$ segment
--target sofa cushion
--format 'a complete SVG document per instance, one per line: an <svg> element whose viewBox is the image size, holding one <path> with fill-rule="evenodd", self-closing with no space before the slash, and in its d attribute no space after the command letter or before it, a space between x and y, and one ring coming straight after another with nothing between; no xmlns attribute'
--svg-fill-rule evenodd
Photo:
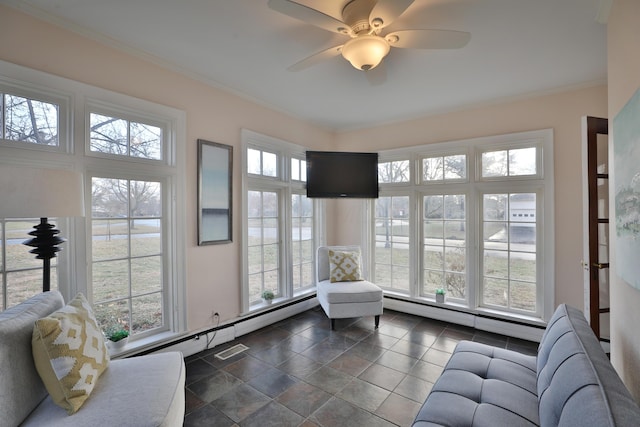
<svg viewBox="0 0 640 427"><path fill-rule="evenodd" d="M185 367L182 354L178 352L167 352L116 360L112 360L108 369L103 373L90 398L85 403L80 411L70 417L48 397L42 402L21 427L42 426L53 427L76 426L97 426L102 425L147 427L180 426L184 423L185 401Z"/></svg>
<svg viewBox="0 0 640 427"><path fill-rule="evenodd" d="M362 280L360 266L360 250L344 251L329 249L330 275L330 281L333 282L357 281Z"/></svg>
<svg viewBox="0 0 640 427"><path fill-rule="evenodd" d="M481 426L537 426L539 421L536 388L536 358L513 351L498 348L475 342L460 341L441 375L434 385L430 394L415 419L414 426L450 426L454 425Z"/></svg>
<svg viewBox="0 0 640 427"><path fill-rule="evenodd" d="M40 318L46 316L64 306L64 301L60 293L56 291L41 293L18 305L10 308L0 313L0 368L0 401L2 405L0 420L0 427L14 426L19 425L38 404L44 399L47 394L46 390L35 368L32 353L31 342L34 322Z"/></svg>
<svg viewBox="0 0 640 427"><path fill-rule="evenodd" d="M354 303L377 302L382 301L383 295L382 289L376 285L368 281L363 280L362 281L336 282L324 281L317 284L317 288L318 298L331 304L346 303Z"/></svg>
<svg viewBox="0 0 640 427"><path fill-rule="evenodd" d="M109 356L103 334L92 312L91 306L82 294L78 294L71 302L61 309L36 321L33 328L32 349L36 368L54 402L72 414L79 410L91 393L97 382L99 377L109 364Z"/></svg>
<svg viewBox="0 0 640 427"><path fill-rule="evenodd" d="M581 311L566 305L560 305L549 322L539 346L537 365L538 375L537 386L539 399L541 426L637 426L640 419L640 410L612 366Z"/></svg>

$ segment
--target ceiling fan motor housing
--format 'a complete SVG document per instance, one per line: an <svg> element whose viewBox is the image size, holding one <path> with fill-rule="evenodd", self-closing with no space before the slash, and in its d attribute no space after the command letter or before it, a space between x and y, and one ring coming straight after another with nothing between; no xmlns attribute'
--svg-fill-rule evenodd
<svg viewBox="0 0 640 427"><path fill-rule="evenodd" d="M377 0L352 0L344 6L342 13L342 21L350 26L355 34L368 33L370 29L370 13L375 5Z"/></svg>

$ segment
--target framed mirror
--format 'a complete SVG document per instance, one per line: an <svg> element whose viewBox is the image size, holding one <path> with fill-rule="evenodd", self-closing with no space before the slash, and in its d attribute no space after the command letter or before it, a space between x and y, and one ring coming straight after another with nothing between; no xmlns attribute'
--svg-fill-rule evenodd
<svg viewBox="0 0 640 427"><path fill-rule="evenodd" d="M198 139L198 245L204 245L228 243L232 241L232 182L233 146Z"/></svg>

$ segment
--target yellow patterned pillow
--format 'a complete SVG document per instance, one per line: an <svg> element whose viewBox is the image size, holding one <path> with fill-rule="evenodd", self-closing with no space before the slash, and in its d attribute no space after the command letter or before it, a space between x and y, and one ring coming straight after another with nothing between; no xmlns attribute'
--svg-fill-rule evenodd
<svg viewBox="0 0 640 427"><path fill-rule="evenodd" d="M89 396L97 382L98 378L109 364L109 357L102 332L98 326L87 299L79 293L71 302L61 309L35 322L32 340L32 352L36 368L47 390L55 403L67 410L68 415L76 413Z"/></svg>
<svg viewBox="0 0 640 427"><path fill-rule="evenodd" d="M363 280L361 276L360 267L360 255L359 251L341 251L329 249L330 273L330 282L357 281Z"/></svg>

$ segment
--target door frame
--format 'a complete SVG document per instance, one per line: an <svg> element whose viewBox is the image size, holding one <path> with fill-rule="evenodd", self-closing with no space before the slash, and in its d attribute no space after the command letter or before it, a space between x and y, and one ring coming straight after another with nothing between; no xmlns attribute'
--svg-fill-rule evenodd
<svg viewBox="0 0 640 427"><path fill-rule="evenodd" d="M597 135L608 135L608 119L587 116L583 116L581 121L582 135L582 169L583 191L583 257L581 263L583 271L584 295L584 313L596 335L600 340L600 296L599 289L593 289L592 275L597 274L594 264L598 263L598 208L597 203L590 203L590 194L597 193L598 179L603 178L597 174L590 174L589 171L597 169ZM608 268L608 264L603 268Z"/></svg>

